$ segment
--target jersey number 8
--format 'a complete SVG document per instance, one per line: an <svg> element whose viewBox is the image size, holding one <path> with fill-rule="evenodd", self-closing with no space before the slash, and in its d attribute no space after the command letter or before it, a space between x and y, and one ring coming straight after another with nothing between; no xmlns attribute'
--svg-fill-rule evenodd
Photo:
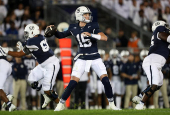
<svg viewBox="0 0 170 115"><path fill-rule="evenodd" d="M40 44L42 48L43 52L47 52L49 49L48 42L47 44L46 38L44 41L43 39L40 43Z"/></svg>

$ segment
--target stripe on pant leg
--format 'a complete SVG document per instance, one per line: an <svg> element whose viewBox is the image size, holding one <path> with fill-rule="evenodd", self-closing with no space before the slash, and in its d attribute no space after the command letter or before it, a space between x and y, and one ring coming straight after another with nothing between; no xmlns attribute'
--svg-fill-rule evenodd
<svg viewBox="0 0 170 115"><path fill-rule="evenodd" d="M51 81L50 89L51 91L52 86L52 82L54 75L55 69L55 65L53 65L54 69L53 68L53 73Z"/></svg>
<svg viewBox="0 0 170 115"><path fill-rule="evenodd" d="M150 64L150 68L151 78L151 86L152 84L152 71L151 66Z"/></svg>

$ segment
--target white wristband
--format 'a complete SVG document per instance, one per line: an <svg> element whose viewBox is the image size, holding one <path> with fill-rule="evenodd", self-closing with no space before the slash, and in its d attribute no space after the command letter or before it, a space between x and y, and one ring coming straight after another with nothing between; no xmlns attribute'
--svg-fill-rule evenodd
<svg viewBox="0 0 170 115"><path fill-rule="evenodd" d="M91 34L91 37L96 38L94 39L100 40L101 39L101 35L95 34Z"/></svg>
<svg viewBox="0 0 170 115"><path fill-rule="evenodd" d="M167 38L167 42L170 43L170 34Z"/></svg>

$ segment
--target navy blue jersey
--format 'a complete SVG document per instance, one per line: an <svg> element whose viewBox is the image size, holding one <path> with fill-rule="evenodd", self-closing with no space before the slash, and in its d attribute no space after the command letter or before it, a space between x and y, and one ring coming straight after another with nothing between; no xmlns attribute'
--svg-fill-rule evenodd
<svg viewBox="0 0 170 115"><path fill-rule="evenodd" d="M88 60L93 60L99 58L100 58L100 56L98 52L97 44L97 40L95 38L89 37L84 37L80 35L84 32L88 32L93 34L97 34L102 31L100 31L100 30L97 22L89 22L91 23L87 23L84 27L81 28L79 25L79 23L74 24L70 24L70 25L67 31L63 32L58 32L58 30L55 34L56 37L59 38L64 38L68 36L73 35L76 39L77 43L79 44L78 51L76 57L79 54L83 54L78 57L79 59ZM91 55L88 55L89 54Z"/></svg>
<svg viewBox="0 0 170 115"><path fill-rule="evenodd" d="M121 65L121 61L118 59L114 59L116 60L110 60L110 65L112 73L112 76L119 76L120 74ZM114 63L114 61L115 61L115 62Z"/></svg>
<svg viewBox="0 0 170 115"><path fill-rule="evenodd" d="M169 44L169 43L160 39L159 37L158 39L158 33L161 32L167 32L168 29L163 26L158 26L160 27L157 27L155 31L153 33L151 41L151 45L149 50L149 54L148 55L152 54L152 53L161 55L162 56L166 59L168 58L170 52L169 51L169 47L170 49Z"/></svg>
<svg viewBox="0 0 170 115"><path fill-rule="evenodd" d="M36 59L35 58L31 56L30 58L28 57L24 57L22 58L23 62L27 67L28 73L30 73L30 71L36 67Z"/></svg>
<svg viewBox="0 0 170 115"><path fill-rule="evenodd" d="M25 44L25 46L28 50L29 48L30 53L32 53L32 54L37 60L39 64L43 63L45 61L50 57L54 55L53 51L52 50L49 46L45 38L44 36L43 38L43 36L39 34L38 37L34 37L27 40Z"/></svg>

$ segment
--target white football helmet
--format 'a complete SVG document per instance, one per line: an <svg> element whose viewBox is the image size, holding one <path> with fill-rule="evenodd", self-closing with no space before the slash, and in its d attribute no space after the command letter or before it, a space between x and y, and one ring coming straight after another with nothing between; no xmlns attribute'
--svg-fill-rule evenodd
<svg viewBox="0 0 170 115"><path fill-rule="evenodd" d="M121 60L125 63L128 61L129 51L125 50L123 50L122 52L121 50L120 57L121 55Z"/></svg>
<svg viewBox="0 0 170 115"><path fill-rule="evenodd" d="M147 56L149 52L148 50L142 50L140 53L140 57L142 61L144 58L144 56Z"/></svg>
<svg viewBox="0 0 170 115"><path fill-rule="evenodd" d="M76 20L83 22L88 23L92 21L92 16L91 15L92 13L89 8L84 6L81 6L77 8L75 12L75 13ZM83 15L87 13L91 14L90 15L89 20L86 20L84 16Z"/></svg>
<svg viewBox="0 0 170 115"><path fill-rule="evenodd" d="M164 26L168 29L169 29L168 24L166 22L162 21L157 21L153 23L152 28L152 32L154 32L156 28L160 26Z"/></svg>
<svg viewBox="0 0 170 115"><path fill-rule="evenodd" d="M111 49L113 50L110 50L109 54L111 58L117 58L119 54L119 51L115 49Z"/></svg>
<svg viewBox="0 0 170 115"><path fill-rule="evenodd" d="M32 38L37 35L40 34L39 26L35 24L29 24L25 27L24 32L24 37L27 41L29 38Z"/></svg>

